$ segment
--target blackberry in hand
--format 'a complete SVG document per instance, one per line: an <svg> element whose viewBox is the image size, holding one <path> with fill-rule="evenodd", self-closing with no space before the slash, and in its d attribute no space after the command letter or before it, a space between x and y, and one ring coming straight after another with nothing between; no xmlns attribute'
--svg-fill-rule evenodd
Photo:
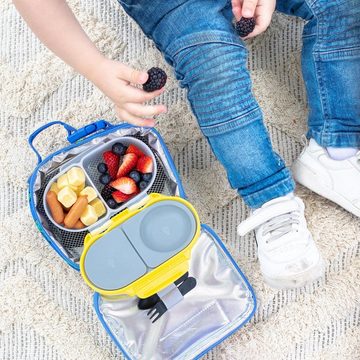
<svg viewBox="0 0 360 360"><path fill-rule="evenodd" d="M154 67L147 71L149 76L149 77L145 84L143 84L143 90L147 92L152 92L156 90L161 89L166 83L167 77L166 73L162 69L155 67Z"/></svg>
<svg viewBox="0 0 360 360"><path fill-rule="evenodd" d="M239 20L241 21L236 22L235 28L237 33L240 37L245 37L251 33L254 29L256 24L255 18L244 18L244 17Z"/></svg>

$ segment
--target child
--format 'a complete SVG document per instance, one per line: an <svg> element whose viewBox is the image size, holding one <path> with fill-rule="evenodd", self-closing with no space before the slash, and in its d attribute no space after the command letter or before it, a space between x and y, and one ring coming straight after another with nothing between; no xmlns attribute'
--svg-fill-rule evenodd
<svg viewBox="0 0 360 360"><path fill-rule="evenodd" d="M303 202L293 194L294 182L282 159L273 151L260 108L252 94L250 77L246 67L247 51L244 42L233 32L232 17L256 18L256 27L249 37L255 36L265 30L269 24L275 7L275 0L212 0L173 0L169 1L121 0L120 4L154 42L174 69L181 85L187 89L189 102L203 132L208 139L214 153L226 169L231 187L236 188L248 206L253 209L252 215L239 226L239 234L243 234L256 229L260 266L265 279L271 286L284 288L301 286L320 277L323 272L323 262L306 224ZM302 184L360 217L360 83L357 79L360 73L360 7L357 0L278 0L277 9L287 14L299 16L306 20L303 36L302 68L308 94L309 118L308 144L294 166L294 177ZM119 118L136 125L154 126L153 116L167 111L164 105L148 106L143 103L161 94L162 89L148 94L130 84L145 84L148 74L134 70L119 62L106 59L90 41L63 0L14 0L16 6L32 29L49 48L98 87L114 102Z"/></svg>

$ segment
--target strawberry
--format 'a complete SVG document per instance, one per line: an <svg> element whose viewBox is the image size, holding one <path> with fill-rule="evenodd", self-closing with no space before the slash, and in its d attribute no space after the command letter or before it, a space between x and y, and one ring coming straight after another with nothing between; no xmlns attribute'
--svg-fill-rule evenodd
<svg viewBox="0 0 360 360"><path fill-rule="evenodd" d="M144 155L144 154L139 148L132 144L130 144L127 149L126 154L131 153L133 153L139 157L145 156Z"/></svg>
<svg viewBox="0 0 360 360"><path fill-rule="evenodd" d="M118 203L122 203L127 201L134 195L131 195L125 194L120 191L116 191L112 193L112 195L113 199Z"/></svg>
<svg viewBox="0 0 360 360"><path fill-rule="evenodd" d="M118 169L116 177L119 178L128 175L131 170L136 166L138 157L133 153L128 153L130 154L127 154L123 157L122 162L119 168Z"/></svg>
<svg viewBox="0 0 360 360"><path fill-rule="evenodd" d="M145 173L149 173L153 172L153 161L151 157L148 156L144 156L138 159L136 170L137 170L144 174Z"/></svg>
<svg viewBox="0 0 360 360"><path fill-rule="evenodd" d="M116 179L116 177L119 165L119 156L115 154L111 151L107 151L103 153L103 157L104 161L107 166L109 174L110 175L112 179Z"/></svg>
<svg viewBox="0 0 360 360"><path fill-rule="evenodd" d="M120 191L125 194L130 195L136 193L138 189L137 188L136 182L132 179L128 177L121 177L110 183L110 186Z"/></svg>

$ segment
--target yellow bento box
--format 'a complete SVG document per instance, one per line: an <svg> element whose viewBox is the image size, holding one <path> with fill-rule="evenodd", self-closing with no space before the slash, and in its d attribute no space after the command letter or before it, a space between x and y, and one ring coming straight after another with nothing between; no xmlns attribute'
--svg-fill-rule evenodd
<svg viewBox="0 0 360 360"><path fill-rule="evenodd" d="M80 261L80 271L87 284L97 292L104 296L117 297L122 295L135 296L146 298L162 290L185 274L188 270L191 251L200 235L200 222L198 214L192 205L182 198L174 196L168 196L152 193L139 203L123 211L111 219L102 233L100 228L96 233L90 233L85 237L84 249Z"/></svg>

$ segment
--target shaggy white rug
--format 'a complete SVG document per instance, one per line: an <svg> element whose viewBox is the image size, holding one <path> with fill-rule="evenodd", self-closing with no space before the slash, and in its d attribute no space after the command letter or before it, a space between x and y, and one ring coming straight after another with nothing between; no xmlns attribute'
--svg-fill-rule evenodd
<svg viewBox="0 0 360 360"><path fill-rule="evenodd" d="M36 229L28 210L26 180L35 165L35 157L29 150L26 140L30 132L47 122L56 119L66 121L75 126L81 126L99 117L117 122L110 103L98 90L47 51L30 32L9 0L1 0L0 5L0 162L1 169L0 184L0 360L59 360L118 359L122 356L99 323L92 308L92 293L77 273L66 265L47 244ZM224 172L211 154L208 144L201 135L186 103L184 91L179 88L177 83L172 77L161 100L169 106L170 112L158 120L158 127L171 150L191 200L199 211L204 222L210 225L219 233L255 288L260 303L254 319L244 328L206 356L211 359L360 359L359 331L360 315L359 296L360 292L359 221L333 204L303 189L297 188L306 203L309 226L327 262L326 280L305 290L275 291L264 285L260 276L253 235L241 240L236 234L236 225L248 215L244 204L228 186ZM302 22L276 14L269 30L249 44L249 65L252 71L255 92L263 108L274 145L290 165L301 150L300 137L305 130L306 112L304 88L301 80L299 60ZM158 65L172 73L150 41L144 37L139 28L128 18L114 1L71 0L70 4L91 37L102 51L114 58L144 69ZM37 142L42 154L47 154L65 145L65 133L53 128Z"/></svg>

